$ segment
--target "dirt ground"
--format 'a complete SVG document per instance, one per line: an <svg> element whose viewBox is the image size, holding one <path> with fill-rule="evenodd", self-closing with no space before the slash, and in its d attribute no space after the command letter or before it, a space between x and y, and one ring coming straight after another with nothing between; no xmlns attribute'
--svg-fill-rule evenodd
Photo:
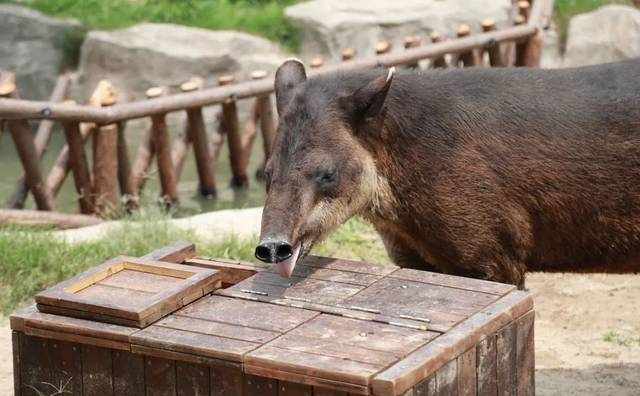
<svg viewBox="0 0 640 396"><path fill-rule="evenodd" d="M530 274L526 286L535 293L536 311L536 386L538 395L598 395L635 396L640 395L640 275L622 275ZM11 357L11 338L6 319L1 319L0 324L0 377L0 394L10 394L12 388Z"/></svg>

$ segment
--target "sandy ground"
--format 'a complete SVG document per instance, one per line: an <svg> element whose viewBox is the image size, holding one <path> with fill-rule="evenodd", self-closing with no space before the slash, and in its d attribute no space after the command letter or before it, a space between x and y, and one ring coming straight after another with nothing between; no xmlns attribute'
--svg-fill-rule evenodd
<svg viewBox="0 0 640 396"><path fill-rule="evenodd" d="M536 386L538 395L576 395L585 396L598 395L635 396L640 395L640 275L611 275L595 274L587 275L565 274L530 274L526 285L535 294L536 308ZM9 394L12 388L11 359L11 339L7 321L2 319L0 326L0 394Z"/></svg>

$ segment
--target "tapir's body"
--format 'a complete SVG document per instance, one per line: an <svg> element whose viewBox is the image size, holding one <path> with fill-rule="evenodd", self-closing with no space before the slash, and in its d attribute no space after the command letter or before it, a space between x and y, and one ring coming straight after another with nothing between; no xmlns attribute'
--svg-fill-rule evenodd
<svg viewBox="0 0 640 396"><path fill-rule="evenodd" d="M581 68L552 70L520 69L478 69L398 73L389 84L381 109L372 117L346 118L357 143L333 144L337 156L341 150L353 151L353 144L360 145L375 164L378 191L373 202L353 212L370 220L382 236L391 258L400 265L492 279L523 285L525 270L640 271L640 60ZM296 88L296 112L335 111L330 104L343 92L354 92L383 73L379 70L311 78ZM301 132L290 132L287 145L305 146L318 148L321 143ZM280 147L280 169L286 159L295 162L295 155ZM263 220L263 235L270 223L268 212ZM364 155L358 149L353 155Z"/></svg>

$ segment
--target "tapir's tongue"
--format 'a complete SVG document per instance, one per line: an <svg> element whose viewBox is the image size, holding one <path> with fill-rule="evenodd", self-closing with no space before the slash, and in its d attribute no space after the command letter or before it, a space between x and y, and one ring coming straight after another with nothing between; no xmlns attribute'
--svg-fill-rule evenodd
<svg viewBox="0 0 640 396"><path fill-rule="evenodd" d="M289 278L293 272L294 268L299 256L301 249L301 243L298 243L294 248L291 257L284 261L282 261L276 264L277 269L280 275L283 277Z"/></svg>

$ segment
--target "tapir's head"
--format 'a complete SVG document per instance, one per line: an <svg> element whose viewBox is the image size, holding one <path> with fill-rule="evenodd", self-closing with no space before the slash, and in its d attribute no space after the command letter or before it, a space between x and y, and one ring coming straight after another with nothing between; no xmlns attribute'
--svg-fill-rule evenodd
<svg viewBox="0 0 640 396"><path fill-rule="evenodd" d="M338 75L307 79L303 64L296 60L289 60L279 67L275 79L275 87L279 124L271 154L265 169L267 196L262 219L261 240L255 251L256 258L268 263L274 263L282 276L289 277L298 261L302 259L316 243L352 216L375 206L380 198L381 182L373 156L360 135L382 127L385 100L392 82L393 70L368 73L362 76L350 75L343 79Z"/></svg>

